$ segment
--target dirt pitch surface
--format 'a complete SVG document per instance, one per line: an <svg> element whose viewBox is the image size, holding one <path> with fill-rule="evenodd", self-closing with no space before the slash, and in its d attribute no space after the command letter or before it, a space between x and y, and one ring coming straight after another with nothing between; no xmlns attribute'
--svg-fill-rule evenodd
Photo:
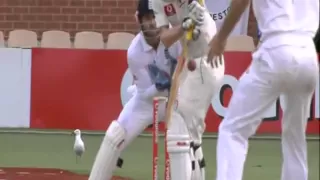
<svg viewBox="0 0 320 180"><path fill-rule="evenodd" d="M87 180L88 176L84 175L80 175L73 173L72 172L59 169L52 169L32 168L0 168L0 180ZM131 180L133 179L116 176L115 176L111 179L114 180Z"/></svg>

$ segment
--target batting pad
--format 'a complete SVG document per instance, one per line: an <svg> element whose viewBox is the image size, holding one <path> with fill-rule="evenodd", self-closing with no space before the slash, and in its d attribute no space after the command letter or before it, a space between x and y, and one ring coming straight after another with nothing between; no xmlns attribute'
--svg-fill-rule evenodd
<svg viewBox="0 0 320 180"><path fill-rule="evenodd" d="M170 170L171 180L191 180L192 174L192 165L191 154L192 154L190 146L190 140L188 135L168 135L167 138L167 150L169 154L170 164Z"/></svg>
<svg viewBox="0 0 320 180"><path fill-rule="evenodd" d="M114 171L116 167L117 161L120 155L120 148L124 141L125 135L125 131L117 121L113 121L110 125L106 133L99 150L98 152L89 177L89 180L111 180L113 171Z"/></svg>

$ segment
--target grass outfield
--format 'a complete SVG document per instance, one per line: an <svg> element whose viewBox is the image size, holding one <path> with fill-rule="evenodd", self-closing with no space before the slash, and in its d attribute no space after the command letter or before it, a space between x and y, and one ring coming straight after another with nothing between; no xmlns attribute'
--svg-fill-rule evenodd
<svg viewBox="0 0 320 180"><path fill-rule="evenodd" d="M82 135L86 145L86 151L80 163L76 165L76 160L72 150L74 138L73 136L64 134L55 135L49 134L26 134L0 133L0 167L28 167L51 168L59 168L74 171L86 175L89 171L103 136L91 135ZM248 159L247 161L244 180L261 180L280 179L281 161L281 149L279 140L251 140ZM150 180L152 177L152 152L151 137L139 137L125 152L122 156L124 160L124 167L116 171L116 175L131 177L138 180ZM312 141L308 141L309 168L310 180L319 180L319 139ZM213 179L215 172L215 149L216 139L204 139L203 146L207 163L207 179ZM160 175L163 175L163 154L162 152L160 160ZM163 143L159 151L163 152Z"/></svg>

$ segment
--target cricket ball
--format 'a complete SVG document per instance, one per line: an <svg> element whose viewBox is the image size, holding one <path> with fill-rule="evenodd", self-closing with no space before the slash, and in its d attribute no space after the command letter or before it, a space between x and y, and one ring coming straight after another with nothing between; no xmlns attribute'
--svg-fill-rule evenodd
<svg viewBox="0 0 320 180"><path fill-rule="evenodd" d="M189 71L194 71L196 68L196 62L194 60L190 60L189 62L188 60L187 66Z"/></svg>

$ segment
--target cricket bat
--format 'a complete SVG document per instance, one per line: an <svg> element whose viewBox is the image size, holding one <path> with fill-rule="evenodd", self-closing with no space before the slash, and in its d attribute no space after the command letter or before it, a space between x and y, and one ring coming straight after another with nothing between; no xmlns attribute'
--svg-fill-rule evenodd
<svg viewBox="0 0 320 180"><path fill-rule="evenodd" d="M185 64L188 51L187 45L187 41L184 41L182 56L178 59L177 65L174 72L172 76L171 85L171 87L169 93L169 98L168 98L166 111L165 118L165 122L167 128L170 124L170 121L173 108L174 104L176 100L179 87L179 81L180 75L183 69ZM192 35L192 30L191 33Z"/></svg>
<svg viewBox="0 0 320 180"><path fill-rule="evenodd" d="M166 111L165 118L165 128L167 131L167 128L170 124L173 107L176 100L179 87L179 80L180 76L185 64L186 58L187 60L188 50L188 40L189 42L192 38L194 27L187 31L185 39L183 43L183 50L182 55L178 60L176 68L172 76L171 84L171 88L170 88ZM204 0L199 0L199 2L203 7L204 3Z"/></svg>

